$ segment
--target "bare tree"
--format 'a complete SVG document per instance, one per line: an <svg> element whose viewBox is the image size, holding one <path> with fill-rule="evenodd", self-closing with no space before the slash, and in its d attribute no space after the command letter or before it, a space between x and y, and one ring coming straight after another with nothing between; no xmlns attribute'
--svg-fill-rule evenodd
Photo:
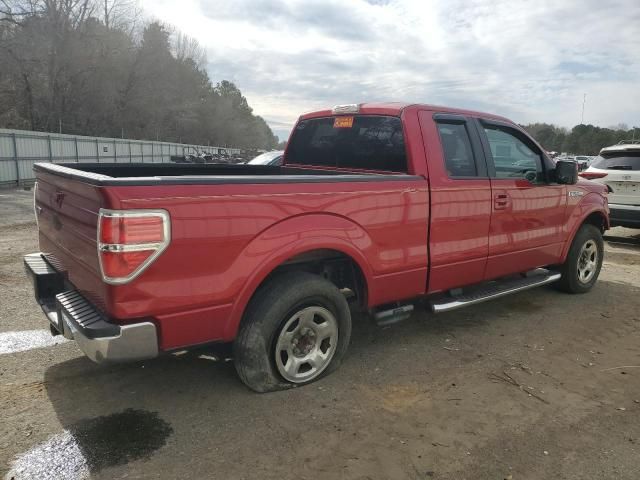
<svg viewBox="0 0 640 480"><path fill-rule="evenodd" d="M30 1L0 0L0 21L18 26L20 26L22 20L26 17L34 15L38 13L37 4L40 2Z"/></svg>
<svg viewBox="0 0 640 480"><path fill-rule="evenodd" d="M141 17L141 10L137 0L99 0L101 3L101 19L104 23L107 29L119 29L131 32L135 28L138 21Z"/></svg>
<svg viewBox="0 0 640 480"><path fill-rule="evenodd" d="M174 33L172 45L173 47L173 52L176 58L181 61L191 59L200 69L206 65L206 52L196 39L178 31Z"/></svg>
<svg viewBox="0 0 640 480"><path fill-rule="evenodd" d="M61 126L64 132L100 136L120 136L124 131L129 138L152 139L161 137L165 140L269 148L275 145L275 137L264 121L254 115L246 100L234 84L223 81L214 88L205 70L206 58L205 51L196 40L155 22L146 25L139 36L132 31L139 13L136 0L0 0L0 127L55 131Z"/></svg>

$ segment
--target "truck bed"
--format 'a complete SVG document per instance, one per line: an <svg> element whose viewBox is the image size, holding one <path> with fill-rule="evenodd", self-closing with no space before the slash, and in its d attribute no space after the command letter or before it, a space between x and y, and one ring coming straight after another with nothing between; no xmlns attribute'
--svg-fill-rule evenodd
<svg viewBox="0 0 640 480"><path fill-rule="evenodd" d="M391 299L412 297L425 291L427 263L428 188L424 177L404 174L353 173L321 168L233 165L135 164L74 164L35 164L37 180L35 204L39 226L40 249L48 262L58 265L73 288L115 323L126 324L140 318L154 318L160 330L160 347L164 350L210 341L230 341L235 334L235 305L260 277L262 268L272 268L307 250L348 251L359 259L369 279L368 303L381 305ZM171 222L171 241L166 250L138 277L129 284L115 285L102 281L96 237L100 209L115 210L160 210L168 212Z"/></svg>
<svg viewBox="0 0 640 480"><path fill-rule="evenodd" d="M159 164L137 163L126 164L108 163L38 163L33 166L36 172L48 173L98 186L132 186L172 184L177 185L204 184L237 184L302 183L392 181L421 178L406 174L386 173L350 173L338 170L285 166L210 164Z"/></svg>

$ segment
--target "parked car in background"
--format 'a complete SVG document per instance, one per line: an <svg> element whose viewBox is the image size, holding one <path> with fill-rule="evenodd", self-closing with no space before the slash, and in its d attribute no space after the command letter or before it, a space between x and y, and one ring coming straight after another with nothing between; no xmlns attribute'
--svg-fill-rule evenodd
<svg viewBox="0 0 640 480"><path fill-rule="evenodd" d="M612 226L622 226L634 228L640 228L640 141L624 141L619 144L602 149L599 155L587 170L580 173L582 177L604 184L608 187L610 216Z"/></svg>
<svg viewBox="0 0 640 480"><path fill-rule="evenodd" d="M589 158L591 157L579 155L574 157L575 160L578 165L579 170L583 170L587 168L589 163Z"/></svg>
<svg viewBox="0 0 640 480"><path fill-rule="evenodd" d="M281 165L283 160L284 151L279 150L277 151L272 151L263 153L252 159L246 164L255 165Z"/></svg>

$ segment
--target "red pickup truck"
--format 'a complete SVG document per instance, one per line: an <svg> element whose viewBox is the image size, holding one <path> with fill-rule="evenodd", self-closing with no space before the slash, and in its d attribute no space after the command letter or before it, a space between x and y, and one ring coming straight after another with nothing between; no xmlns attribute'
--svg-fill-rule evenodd
<svg viewBox="0 0 640 480"><path fill-rule="evenodd" d="M52 332L74 339L87 356L98 362L138 360L207 344L233 342L235 366L242 381L255 391L268 391L308 383L337 368L350 342L352 309L366 310L381 325L407 318L416 299L423 297L434 312L442 312L552 282L569 293L590 291L598 276L603 260L602 232L609 227L606 186L578 178L575 162L553 162L527 133L504 117L431 105L389 104L345 105L301 116L290 137L282 166L156 164L36 164L35 206L41 252L25 256L25 265L33 281L36 298L49 319Z"/></svg>

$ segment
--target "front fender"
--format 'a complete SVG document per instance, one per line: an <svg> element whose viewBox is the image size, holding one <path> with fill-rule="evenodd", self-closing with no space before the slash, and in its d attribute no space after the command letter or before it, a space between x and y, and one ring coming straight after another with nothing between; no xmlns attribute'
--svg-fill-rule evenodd
<svg viewBox="0 0 640 480"><path fill-rule="evenodd" d="M561 260L564 262L577 231L589 216L595 213L601 214L605 221L605 229L609 229L609 211L607 199L601 195L595 192L590 192L581 198L579 202L574 205L569 205L570 211L565 225L566 241L564 245Z"/></svg>
<svg viewBox="0 0 640 480"><path fill-rule="evenodd" d="M292 257L312 250L323 249L336 250L350 257L357 263L364 275L367 286L373 274L370 258L374 258L375 245L367 232L360 226L354 222L341 216L329 214L305 214L287 219L268 228L253 239L240 254L232 271L245 271L239 277L247 278L235 300L224 330L225 340L232 340L235 336L247 304L259 286L274 269Z"/></svg>

